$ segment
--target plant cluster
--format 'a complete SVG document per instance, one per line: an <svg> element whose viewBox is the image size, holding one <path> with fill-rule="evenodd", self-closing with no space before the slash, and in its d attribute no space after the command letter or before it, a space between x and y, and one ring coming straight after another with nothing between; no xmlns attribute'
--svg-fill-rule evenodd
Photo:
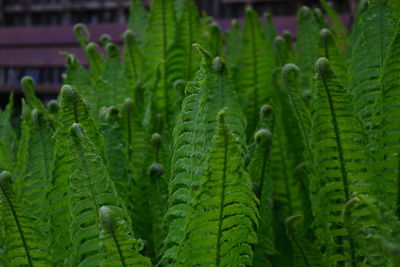
<svg viewBox="0 0 400 267"><path fill-rule="evenodd" d="M0 117L0 266L218 266L400 266L400 4L397 0L362 0L350 34L344 27L335 11L323 0L321 4L333 24L328 24L321 10L304 7L297 14L298 30L296 41L289 32L277 35L271 16L266 13L261 24L256 11L246 8L243 26L234 21L229 31L224 34L211 18L199 14L192 0L153 0L149 12L134 0L122 50L105 34L98 43L91 42L89 33L83 25L76 25L74 31L87 59L88 69L71 54L67 55L66 71L59 97L45 105L35 96L33 79L26 77L20 82L24 93L20 123L15 123L13 96Z"/></svg>

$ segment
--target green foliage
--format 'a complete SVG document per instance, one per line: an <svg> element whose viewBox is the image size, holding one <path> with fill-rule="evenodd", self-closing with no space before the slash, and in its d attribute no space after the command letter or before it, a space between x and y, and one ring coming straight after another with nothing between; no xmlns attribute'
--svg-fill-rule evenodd
<svg viewBox="0 0 400 267"><path fill-rule="evenodd" d="M239 97L245 108L245 113L248 123L248 129L247 134L251 135L255 129L259 109L267 100L271 95L269 85L271 84L272 72L275 60L272 51L272 45L262 29L256 12L247 8L245 16L245 22L243 30L243 42L241 55L238 63L240 67L235 76L235 80Z"/></svg>
<svg viewBox="0 0 400 267"><path fill-rule="evenodd" d="M208 157L206 171L201 183L200 189L193 202L185 230L185 241L182 246L182 250L178 255L179 262L185 266L192 265L236 266L252 264L253 253L251 246L257 242L256 228L258 223L258 215L257 208L258 200L252 191L249 176L241 167L240 145L235 140L225 121L225 109L218 114L218 121L216 133L213 140Z"/></svg>
<svg viewBox="0 0 400 267"><path fill-rule="evenodd" d="M226 34L213 19L197 11L194 0L153 0L149 11L137 0L132 0L128 28L123 35L123 43L114 44L109 35L103 34L96 42L82 23L74 26L74 32L85 55L88 66L81 64L73 54L66 54L66 71L59 97L45 104L36 96L33 78L25 77L20 81L25 98L18 104L11 93L7 107L0 114L0 266L269 266L274 267L335 266L400 266L400 163L399 156L400 34L398 1L390 0L361 1L348 39L336 12L323 0L319 1L334 24L331 28L319 9L302 8L297 17L299 29L294 39L289 31L277 32L271 15L265 14L261 22L256 11L245 9L244 26L235 21Z"/></svg>
<svg viewBox="0 0 400 267"><path fill-rule="evenodd" d="M25 203L16 194L13 188L11 174L6 171L0 172L0 188L1 192L0 197L1 203L0 207L2 216L2 231L4 231L4 255L7 266L46 266L49 264L48 253L49 248L45 237L38 228L37 220L26 207Z"/></svg>

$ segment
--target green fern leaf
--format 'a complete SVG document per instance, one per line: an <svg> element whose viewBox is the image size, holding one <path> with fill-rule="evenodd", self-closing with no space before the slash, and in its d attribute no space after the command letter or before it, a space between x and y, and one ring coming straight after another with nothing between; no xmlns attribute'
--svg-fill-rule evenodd
<svg viewBox="0 0 400 267"><path fill-rule="evenodd" d="M248 169L249 174L252 179L258 186L257 190L260 201L259 211L260 217L259 224L259 228L257 232L258 242L254 249L254 266L272 266L270 261L271 255L275 254L274 245L274 239L272 225L272 187L270 171L269 156L271 150L272 140L272 134L269 130L261 128L255 134L255 138L256 147L253 158L249 164ZM270 112L268 112L269 117L275 117L271 110ZM264 120L275 120L272 118L264 118Z"/></svg>
<svg viewBox="0 0 400 267"><path fill-rule="evenodd" d="M398 187L399 169L398 160L399 158L398 149L400 133L397 121L397 116L399 109L398 103L399 99L398 95L400 82L396 77L400 74L400 68L398 59L400 55L400 48L399 44L400 38L400 26L398 26L396 35L389 47L381 76L380 82L382 86L382 90L374 110L375 118L375 124L379 126L376 143L377 149L374 156L375 163L373 167L374 178L371 193L381 201L385 203L390 207L397 210L400 205L400 196Z"/></svg>
<svg viewBox="0 0 400 267"><path fill-rule="evenodd" d="M130 30L139 37L139 43L143 43L141 42L145 34L145 27L142 26L146 23L146 22L148 18L148 14L142 3L142 1L138 0L131 0L129 16L128 21L128 29Z"/></svg>
<svg viewBox="0 0 400 267"><path fill-rule="evenodd" d="M168 84L168 75L166 65L167 61L168 51L174 41L176 29L176 22L174 5L173 1L165 0L154 0L152 3L146 30L145 35L145 53L147 60L147 67L149 72L153 73L159 70L159 79L156 85L155 92L155 100L157 104L156 108L166 119L170 118L170 113L174 111L170 109L170 103L173 99L169 98L170 90L173 84Z"/></svg>
<svg viewBox="0 0 400 267"><path fill-rule="evenodd" d="M23 138L28 138L26 146L26 152L25 157L20 159L25 162L22 173L15 178L15 187L20 195L22 195L28 202L33 215L40 219L42 224L47 224L46 214L47 206L47 202L45 197L46 191L51 180L52 168L54 157L54 146L52 138L53 133L48 122L42 113L37 109L33 109L31 116L25 116L24 129Z"/></svg>
<svg viewBox="0 0 400 267"><path fill-rule="evenodd" d="M133 96L133 93L135 89L141 81L143 74L143 68L144 62L142 53L139 48L133 32L128 30L123 34L124 40L124 62L123 66L125 70L125 73L127 81L127 85L129 89L129 95Z"/></svg>
<svg viewBox="0 0 400 267"><path fill-rule="evenodd" d="M181 243L184 237L184 230L186 217L194 196L200 184L200 180L204 171L204 161L207 144L207 100L209 87L205 86L203 81L209 72L211 67L211 57L201 48L197 46L200 52L204 53L202 62L194 80L188 83L185 91L187 95L183 101L181 111L178 116L177 121L173 134L173 151L171 171L171 179L169 183L169 208L165 216L166 223L169 227L169 231L164 243L165 251L162 261L166 263L172 263L176 261L178 247Z"/></svg>
<svg viewBox="0 0 400 267"><path fill-rule="evenodd" d="M21 86L23 90L26 101L31 108L35 108L39 110L42 114L46 116L48 112L39 98L37 98L34 92L34 86L35 88L34 82L32 78L28 76L26 76L21 79Z"/></svg>
<svg viewBox="0 0 400 267"><path fill-rule="evenodd" d="M109 176L114 183L119 196L124 199L129 199L129 189L132 182L130 176L128 175L126 155L124 149L124 143L122 137L121 130L119 113L118 109L113 106L102 109L100 113L100 130L104 137L104 143L105 157L106 159L105 164L108 170Z"/></svg>
<svg viewBox="0 0 400 267"><path fill-rule="evenodd" d="M235 138L225 122L225 114L223 110L218 116L217 132L208 156L206 173L201 183L200 190L193 203L187 223L185 240L180 248L179 254L179 262L184 266L200 265L207 266L251 266L253 256L252 245L257 242L256 230L258 218L257 205L258 201L251 188L249 175L243 170L239 143L235 142Z"/></svg>
<svg viewBox="0 0 400 267"><path fill-rule="evenodd" d="M334 8L330 6L330 4L326 1L328 0L320 0L319 2L329 17L332 22L334 31L336 32L338 39L338 45L340 50L340 54L343 55L347 52L347 34L348 36L347 30L340 17Z"/></svg>
<svg viewBox="0 0 400 267"><path fill-rule="evenodd" d="M77 92L69 86L65 85L61 88L60 108L58 118L58 127L54 135L55 151L55 157L51 183L47 196L49 200L50 230L49 237L51 242L53 261L55 265L59 265L67 259L70 252L70 242L68 232L68 226L71 219L68 207L68 202L67 198L69 185L69 178L72 174L76 164L74 160L73 152L68 148L71 146L68 135L68 130L71 125L76 122L81 124L86 130L86 134L92 141L103 156L103 140L98 131L94 121L90 114L90 109L87 102L84 101Z"/></svg>
<svg viewBox="0 0 400 267"><path fill-rule="evenodd" d="M386 0L373 0L369 2L367 11L363 16L360 22L360 32L353 49L353 53L351 57L349 68L349 86L355 96L355 104L354 108L364 121L365 127L369 134L375 134L372 115L374 107L379 97L382 86L380 76L389 44L392 39L394 28L394 22L392 18L392 11Z"/></svg>
<svg viewBox="0 0 400 267"><path fill-rule="evenodd" d="M95 115L99 105L98 100L98 93L94 85L91 77L84 67L77 60L74 55L70 54L67 57L67 67L66 65L67 70L66 77L64 82L78 89L80 93L84 98L88 100L93 107L93 115Z"/></svg>
<svg viewBox="0 0 400 267"><path fill-rule="evenodd" d="M258 110L267 100L270 95L269 89L271 82L273 69L275 62L272 45L266 37L261 27L257 13L253 10L247 8L245 15L245 21L243 31L243 48L239 63L240 68L236 74L235 72L235 83L237 87L239 97L244 107L246 117L248 122L247 133L250 137L254 132L258 116Z"/></svg>
<svg viewBox="0 0 400 267"><path fill-rule="evenodd" d="M11 122L14 111L14 97L12 92L9 97L9 101L4 111L0 110L0 158L2 159L0 162L0 170L12 170L14 166L14 159L16 158L17 154L16 148L18 144L17 138L12 126Z"/></svg>
<svg viewBox="0 0 400 267"><path fill-rule="evenodd" d="M263 17L265 22L263 26L265 33L271 45L277 36L276 28L273 19L272 15L269 13L264 13Z"/></svg>
<svg viewBox="0 0 400 267"><path fill-rule="evenodd" d="M88 63L89 63L89 72L93 82L98 91L101 85L100 81L104 72L105 66L104 67L103 55L97 51L99 46L95 43L90 42L86 45L85 50L86 55Z"/></svg>
<svg viewBox="0 0 400 267"><path fill-rule="evenodd" d="M226 35L225 39L226 43L226 47L225 56L227 60L227 63L228 67L234 76L237 71L238 71L239 65L240 54L242 50L243 42L243 33L240 26L239 22L236 20L232 20L231 26Z"/></svg>
<svg viewBox="0 0 400 267"><path fill-rule="evenodd" d="M338 80L326 58L320 58L316 64L316 76L313 103L313 111L312 142L315 153L315 176L312 180L311 187L313 192L317 194L314 199L315 224L319 227L317 234L325 249L325 255L326 264L335 264L355 262L356 249L353 245L353 240L348 236L343 228L341 217L341 211L344 204L355 194L364 192L370 179L366 171L368 158L365 153L365 135L360 121L352 109L352 96Z"/></svg>
<svg viewBox="0 0 400 267"><path fill-rule="evenodd" d="M273 45L278 66L283 66L286 64L294 61L294 57L293 52L288 42L286 42L284 38L280 36L277 36L273 41Z"/></svg>
<svg viewBox="0 0 400 267"><path fill-rule="evenodd" d="M84 24L80 23L79 23L73 26L75 27L73 29L75 36L79 43L81 47L84 51L87 58L88 58L88 53L87 55L86 47L88 43L90 40L90 33L86 26Z"/></svg>
<svg viewBox="0 0 400 267"><path fill-rule="evenodd" d="M68 194L70 210L72 217L72 224L70 230L74 256L74 264L78 266L94 266L99 265L101 258L99 251L100 247L100 223L99 211L100 207L106 205L111 207L115 207L127 227L127 234L131 233L130 226L130 220L123 203L118 197L113 184L109 177L101 156L92 142L85 136L83 128L79 124L74 123L69 130L69 134L72 141L69 148L73 153L76 168L72 176L69 177L70 185ZM141 244L132 238L131 242L138 255ZM111 254L110 257L115 256Z"/></svg>
<svg viewBox="0 0 400 267"><path fill-rule="evenodd" d="M103 86L98 93L100 107L104 106L108 106L112 105L116 103L122 103L128 94L128 89L124 71L123 67L120 63L120 52L118 47L114 43L109 43L106 48L106 58L104 62L104 73L102 79Z"/></svg>
<svg viewBox="0 0 400 267"><path fill-rule="evenodd" d="M323 28L320 33L320 56L327 58L329 60L334 71L337 75L339 79L343 84L347 84L348 80L347 69L344 63L344 59L341 55L337 42L337 39L329 29Z"/></svg>
<svg viewBox="0 0 400 267"><path fill-rule="evenodd" d="M313 70L313 63L317 60L318 56L318 35L321 29L320 25L318 21L317 15L314 11L307 7L303 7L297 14L297 19L299 27L297 36L296 49L297 55L296 64L300 67L301 71L299 79L299 83L301 91L307 90L311 90L312 86L313 79L312 79L314 71Z"/></svg>
<svg viewBox="0 0 400 267"><path fill-rule="evenodd" d="M0 173L0 207L5 235L4 238L5 258L9 266L50 266L48 256L48 244L44 234L40 232L37 226L38 223L35 217L33 217L30 211L26 209L25 203L14 192L11 180L11 173L4 171Z"/></svg>
<svg viewBox="0 0 400 267"><path fill-rule="evenodd" d="M133 249L137 244L133 237L129 232L130 227L124 219L116 215L122 212L115 207L102 206L99 210L99 215L103 230L100 233L101 244L105 251L106 259L101 262L100 266L124 266L122 267L131 266L151 266L151 263L149 259L140 255L137 251Z"/></svg>
<svg viewBox="0 0 400 267"><path fill-rule="evenodd" d="M301 232L301 228L298 221L302 217L298 216L290 216L285 222L288 234L290 238L293 250L294 266L303 267L314 267L323 266L321 260L322 256L320 252L317 247L306 238L304 237L304 233Z"/></svg>
<svg viewBox="0 0 400 267"><path fill-rule="evenodd" d="M204 86L208 87L209 92L207 118L208 124L207 129L208 139L210 142L215 134L217 122L217 115L224 107L228 107L225 116L226 121L230 126L230 128L240 144L242 145L242 152L244 156L246 153L246 119L243 113L236 94L232 80L229 74L225 63L223 59L217 56L212 63L212 67L207 68L206 80L204 82ZM204 52L203 55L207 55Z"/></svg>

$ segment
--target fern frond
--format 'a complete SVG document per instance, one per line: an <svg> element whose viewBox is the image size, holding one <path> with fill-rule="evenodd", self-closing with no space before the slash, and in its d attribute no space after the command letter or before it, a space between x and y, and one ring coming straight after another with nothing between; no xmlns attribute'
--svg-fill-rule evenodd
<svg viewBox="0 0 400 267"><path fill-rule="evenodd" d="M101 262L100 266L151 266L151 263L149 259L139 254L134 248L137 242L129 232L130 227L129 226L124 218L120 218L120 210L115 207L102 206L99 210L99 214L102 227L102 231L100 233L101 244L105 251L105 257L106 259ZM116 212L113 211L114 208Z"/></svg>
<svg viewBox="0 0 400 267"><path fill-rule="evenodd" d="M313 103L312 144L315 152L315 175L311 181L311 189L316 195L314 201L315 223L319 227L317 234L325 249L325 259L327 264L334 264L342 262L355 262L355 248L352 239L346 233L343 227L340 213L344 204L355 194L364 192L370 179L367 171L368 158L365 153L365 134L360 121L352 109L352 96L338 80L326 58L320 58L316 64L316 73Z"/></svg>
<svg viewBox="0 0 400 267"><path fill-rule="evenodd" d="M208 140L211 141L217 128L217 116L219 111L226 107L227 109L225 116L226 121L230 126L230 128L242 146L243 155L246 155L246 130L247 122L240 105L238 99L233 82L229 74L225 63L223 59L217 56L212 63L214 67L210 68L207 68L206 78L204 86L207 86L209 91L207 117L208 124L207 128Z"/></svg>
<svg viewBox="0 0 400 267"><path fill-rule="evenodd" d="M67 67L66 77L64 81L65 83L70 85L77 89L82 96L83 97L88 100L93 107L93 115L95 115L99 107L98 98L98 93L91 77L84 67L80 64L74 55L70 54L67 56L67 60L66 69Z"/></svg>
<svg viewBox="0 0 400 267"><path fill-rule="evenodd" d="M301 91L308 90L312 90L313 74L314 73L313 66L314 62L318 59L318 36L321 29L316 13L308 7L304 7L297 13L297 20L299 27L297 35L296 50L297 54L296 65L298 65L301 70L299 81L300 89Z"/></svg>
<svg viewBox="0 0 400 267"><path fill-rule="evenodd" d="M400 206L400 192L398 187L399 183L399 156L398 152L400 137L400 129L398 123L398 112L400 111L399 100L399 90L400 82L397 77L400 73L399 57L400 55L400 26L397 26L395 37L389 47L382 71L380 81L382 87L374 109L375 123L379 128L375 142L376 148L374 159L376 164L373 164L374 179L371 187L373 195L397 211Z"/></svg>
<svg viewBox="0 0 400 267"><path fill-rule="evenodd" d="M345 63L344 59L341 55L337 42L337 37L333 35L333 33L329 29L323 28L320 33L320 42L319 46L320 52L320 56L326 58L330 61L332 68L335 72L342 83L346 85L348 81L347 69Z"/></svg>
<svg viewBox="0 0 400 267"><path fill-rule="evenodd" d="M133 96L133 92L140 82L142 82L143 76L143 72L144 62L142 53L140 50L137 42L134 35L134 32L128 30L123 34L124 42L124 62L123 66L125 70L125 73L127 82L127 86L129 91L129 95Z"/></svg>
<svg viewBox="0 0 400 267"><path fill-rule="evenodd" d="M232 20L231 26L227 33L226 32L225 40L226 44L225 57L227 59L227 63L228 67L233 75L234 76L240 66L239 65L240 54L242 50L243 42L243 33L239 23L237 20Z"/></svg>
<svg viewBox="0 0 400 267"><path fill-rule="evenodd" d="M209 88L205 86L203 81L207 75L211 66L211 57L198 47L199 51L204 53L200 68L196 74L194 81L189 82L185 90L187 97L183 100L181 112L178 116L177 121L173 134L173 151L171 171L171 179L169 183L169 208L165 216L165 220L169 228L168 234L164 242L165 251L162 261L166 263L172 263L176 261L177 255L177 249L184 237L184 230L186 218L194 196L199 187L201 178L204 171L204 159L206 154L207 142L207 101Z"/></svg>
<svg viewBox="0 0 400 267"><path fill-rule="evenodd" d="M75 36L84 52L86 52L86 46L90 40L90 33L86 26L84 24L80 23L74 25L73 29ZM86 53L86 57L88 58L88 54Z"/></svg>
<svg viewBox="0 0 400 267"><path fill-rule="evenodd" d="M251 188L249 175L243 169L239 144L226 124L224 110L218 116L217 131L207 161L207 169L201 184L199 193L195 197L187 222L185 242L183 242L179 252L179 263L185 266L198 265L211 266L247 266L251 265L253 256L252 245L257 242L256 232L258 217L257 207L258 201Z"/></svg>
<svg viewBox="0 0 400 267"><path fill-rule="evenodd" d="M127 24L128 29L132 31L137 37L138 37L140 45L142 43L145 33L145 27L142 26L146 23L146 22L148 18L148 14L147 10L143 7L142 1L138 0L131 0L130 8L129 12L128 25Z"/></svg>
<svg viewBox="0 0 400 267"><path fill-rule="evenodd" d="M271 84L272 74L275 62L272 45L266 37L261 27L257 13L253 10L247 8L245 15L245 19L243 31L243 45L239 63L240 67L234 77L238 92L238 95L244 108L246 117L249 124L247 128L247 134L250 136L254 133L258 116L258 111L261 105L265 104L268 98L271 94L269 90Z"/></svg>
<svg viewBox="0 0 400 267"><path fill-rule="evenodd" d="M127 234L131 233L130 228L130 220L123 203L118 197L113 184L109 177L101 156L92 142L85 135L84 130L78 123L74 123L69 130L69 134L72 142L68 148L74 152L73 156L75 163L75 169L73 175L69 177L70 184L68 197L70 210L72 217L72 222L70 230L73 247L74 260L73 264L81 266L92 266L99 265L101 261L100 246L100 224L99 211L100 207L106 205L110 207L115 207L124 222L127 226ZM132 238L132 242L133 248L137 253L141 246L140 242ZM115 256L111 254L110 257Z"/></svg>
<svg viewBox="0 0 400 267"><path fill-rule="evenodd" d="M341 55L345 55L347 51L347 37L348 35L347 30L340 17L334 8L330 6L327 0L319 0L320 3L323 8L328 15L333 24L333 28L337 35L340 52Z"/></svg>
<svg viewBox="0 0 400 267"><path fill-rule="evenodd" d="M302 228L299 224L299 220L302 216L292 216L287 218L285 222L286 228L291 241L292 248L293 254L293 262L294 266L303 267L316 267L323 266L321 260L322 256L320 252L317 247L306 238L302 232Z"/></svg>
<svg viewBox="0 0 400 267"><path fill-rule="evenodd" d="M103 140L92 117L90 115L90 109L87 102L85 102L77 92L68 85L64 85L61 90L60 107L58 118L58 127L54 135L55 150L54 171L53 169L51 184L47 196L49 200L49 207L48 211L50 218L50 229L49 233L51 244L53 260L54 264L60 264L66 260L70 252L69 230L67 226L71 220L69 211L67 198L69 185L69 178L73 173L76 166L73 153L70 149L71 145L68 135L68 128L74 123L80 123L86 130L86 135L89 137L103 156Z"/></svg>
<svg viewBox="0 0 400 267"><path fill-rule="evenodd" d="M14 166L14 160L17 155L16 147L17 149L18 141L16 135L11 123L13 112L14 114L14 96L12 92L9 97L9 101L4 111L0 110L0 158L2 159L0 162L0 170L12 170Z"/></svg>
<svg viewBox="0 0 400 267"><path fill-rule="evenodd" d="M386 0L373 0L368 2L368 8L360 21L360 32L353 49L353 53L351 56L349 67L349 87L355 95L355 99L354 108L364 121L365 127L371 137L377 135L374 129L377 125L373 125L373 110L378 100L382 87L380 77L388 47L394 32L394 22L392 16L392 11Z"/></svg>
<svg viewBox="0 0 400 267"><path fill-rule="evenodd" d="M258 197L260 200L259 212L260 216L259 224L259 228L257 232L258 242L254 248L254 266L272 266L270 261L271 255L275 254L274 245L274 240L272 222L272 186L269 157L272 143L272 133L267 129L259 129L256 133L254 139L255 139L256 147L253 157L248 167L248 172L251 178L258 186ZM275 115L270 111L269 116L273 117Z"/></svg>
<svg viewBox="0 0 400 267"><path fill-rule="evenodd" d="M30 210L26 208L25 203L18 197L14 191L11 179L11 173L4 171L0 173L0 209L1 211L4 230L4 237L5 259L10 266L50 266L48 255L48 244L44 234L40 232L36 218L32 215Z"/></svg>
<svg viewBox="0 0 400 267"><path fill-rule="evenodd" d="M168 119L170 115L170 103L173 99L169 98L170 90L173 84L168 84L166 63L167 61L168 51L174 40L176 29L176 22L174 5L173 1L165 0L154 0L152 3L146 30L145 35L145 53L147 60L148 71L152 72L156 72L159 67L160 77L156 85L155 92L155 100L157 104L156 109Z"/></svg>
<svg viewBox="0 0 400 267"><path fill-rule="evenodd" d="M264 13L263 17L265 22L264 22L263 26L266 36L269 40L270 44L271 42L271 45L277 36L276 28L274 23L272 15L269 13Z"/></svg>
<svg viewBox="0 0 400 267"><path fill-rule="evenodd" d="M114 183L119 196L124 199L129 199L130 192L129 191L132 182L128 173L126 155L124 149L124 143L122 137L121 130L119 113L118 109L113 106L107 108L104 107L100 113L100 130L104 137L104 148L106 161L105 161L109 176Z"/></svg>
<svg viewBox="0 0 400 267"><path fill-rule="evenodd" d="M292 50L290 46L290 43L286 42L284 38L280 36L277 36L273 41L273 45L278 66L283 66L286 64L294 61L294 55Z"/></svg>
<svg viewBox="0 0 400 267"><path fill-rule="evenodd" d="M90 42L86 45L85 50L86 55L88 63L89 63L89 72L93 82L98 90L99 90L100 82L102 75L103 75L105 66L104 65L104 61L102 60L103 56L102 54L98 52L98 45L95 43Z"/></svg>
<svg viewBox="0 0 400 267"><path fill-rule="evenodd" d="M47 224L46 213L48 203L45 196L46 191L50 184L53 167L54 153L54 144L52 138L53 133L48 122L42 113L37 109L33 109L31 116L25 116L23 138L27 138L25 157L20 159L25 162L22 172L15 178L15 187L18 193L23 196L29 202L28 207L32 210L32 214L41 220L41 224L40 227L43 227L43 223Z"/></svg>
<svg viewBox="0 0 400 267"><path fill-rule="evenodd" d="M31 108L35 108L39 110L42 114L46 116L48 112L39 98L37 98L34 91L34 86L35 88L34 82L32 78L28 76L26 76L21 79L21 85L26 101Z"/></svg>

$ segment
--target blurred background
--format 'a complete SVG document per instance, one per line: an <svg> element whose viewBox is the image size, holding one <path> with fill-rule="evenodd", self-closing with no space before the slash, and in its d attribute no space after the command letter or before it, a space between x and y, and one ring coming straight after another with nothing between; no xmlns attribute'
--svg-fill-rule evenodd
<svg viewBox="0 0 400 267"><path fill-rule="evenodd" d="M14 91L18 98L21 93L19 82L24 75L32 76L37 85L37 92L40 97L46 99L55 98L61 85L61 76L64 71L65 60L64 51L75 53L79 60L86 63L83 54L73 33L72 26L77 23L83 23L89 27L92 41L98 41L103 32L109 34L115 43L122 43L121 35L126 28L126 23L129 16L129 8L131 0L0 0L0 106L4 106L10 92ZM295 15L301 6L319 7L319 0L196 0L199 10L213 17L225 29L229 27L232 19L241 19L246 6L250 6L261 15L267 11L274 16L274 21L279 32L286 29L296 33L296 26ZM350 25L353 16L355 12L356 0L332 0L328 2L340 13L346 25ZM149 8L150 0L141 0L145 7Z"/></svg>

